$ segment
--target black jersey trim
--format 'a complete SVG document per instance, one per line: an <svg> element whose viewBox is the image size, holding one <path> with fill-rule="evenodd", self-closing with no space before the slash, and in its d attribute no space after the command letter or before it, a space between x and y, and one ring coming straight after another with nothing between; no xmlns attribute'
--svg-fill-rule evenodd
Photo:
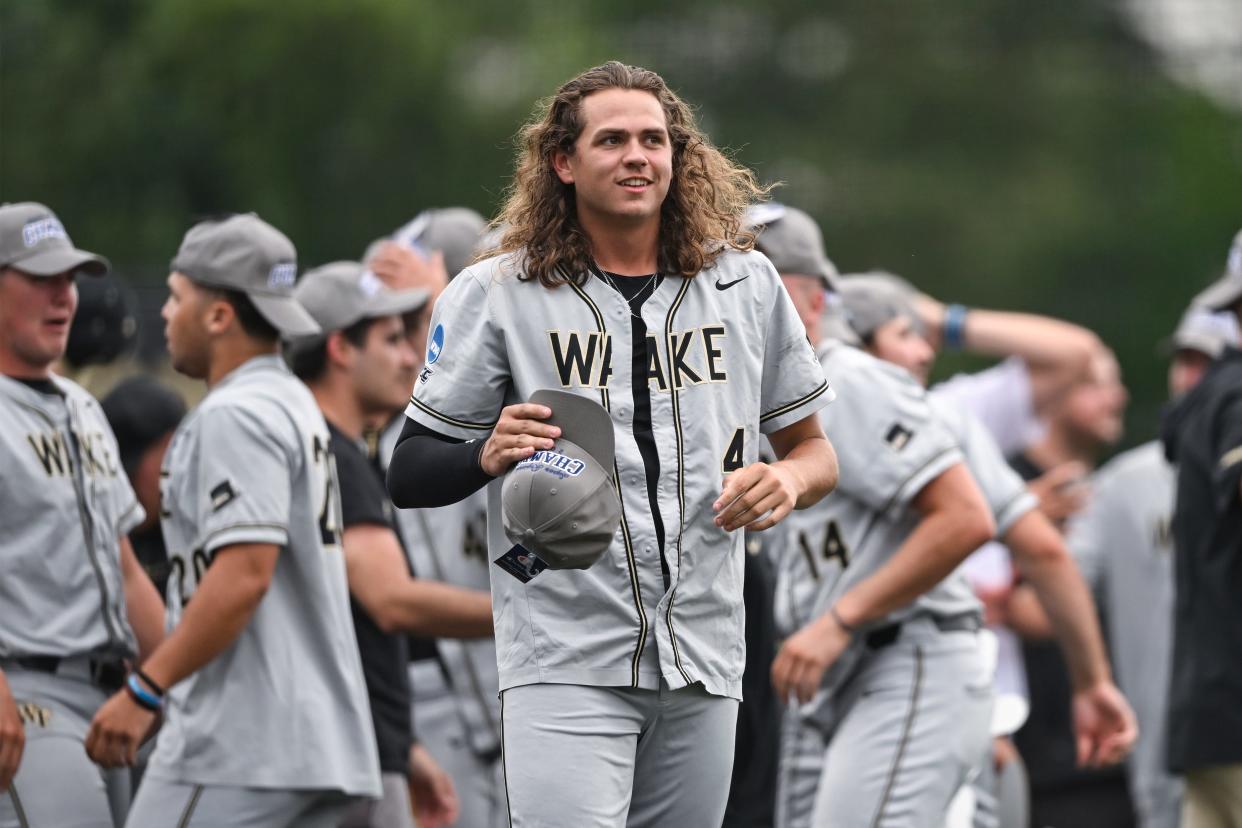
<svg viewBox="0 0 1242 828"><path fill-rule="evenodd" d="M19 828L31 828L29 821L19 796L15 781L10 783L9 793Z"/></svg>
<svg viewBox="0 0 1242 828"><path fill-rule="evenodd" d="M677 473L677 489L679 504L679 516L676 543L678 568L677 581L671 589L665 618L672 646L675 665L687 685L694 683L686 670L681 658L676 635L673 629L673 609L682 571L683 534L686 521L684 438L680 415L679 390L675 382L669 382L676 439ZM665 341L669 355L673 353L673 326L674 318L688 291L691 283L691 279L684 279L680 289L666 316Z"/></svg>
<svg viewBox="0 0 1242 828"><path fill-rule="evenodd" d="M621 517L620 524L636 611L639 619L639 635L631 665L632 676L630 685L636 689L639 685L639 668L649 629L649 624L643 605L637 566L620 483L620 474L614 457L613 470L613 481L620 505ZM599 332L606 335L607 331L603 315L599 308L582 287L570 281L569 285L588 307L594 316ZM611 413L608 389L600 389L601 403L605 409Z"/></svg>
<svg viewBox="0 0 1242 828"><path fill-rule="evenodd" d="M187 828L194 813L203 792L203 785L196 785L177 824L178 828Z"/></svg>
<svg viewBox="0 0 1242 828"><path fill-rule="evenodd" d="M760 416L760 423L762 423L790 412L810 402L824 393L829 389L829 384L826 379L821 385L805 396L790 403Z"/></svg>
<svg viewBox="0 0 1242 828"><path fill-rule="evenodd" d="M504 727L504 719L505 691L500 692L500 730L501 752L500 760L502 771L502 783L504 788L507 822L510 828L512 828L513 822L507 774L507 752L505 748Z"/></svg>
<svg viewBox="0 0 1242 828"><path fill-rule="evenodd" d="M494 429L498 421L483 424L471 422L450 417L435 410L415 397L411 395L410 404L432 417L450 425L473 430L488 431Z"/></svg>

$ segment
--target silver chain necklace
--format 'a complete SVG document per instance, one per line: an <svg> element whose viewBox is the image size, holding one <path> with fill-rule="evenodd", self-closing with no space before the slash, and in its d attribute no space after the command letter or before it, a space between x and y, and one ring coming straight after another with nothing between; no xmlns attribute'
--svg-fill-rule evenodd
<svg viewBox="0 0 1242 828"><path fill-rule="evenodd" d="M607 271L597 267L597 271L608 285L619 294L626 303L631 316L637 319L642 319L641 315L634 312L632 301L638 299L642 296L643 292L650 289L652 294L654 293L654 287L656 282L659 277L659 273L652 274L644 285L635 294L632 300L627 299L625 294Z"/></svg>

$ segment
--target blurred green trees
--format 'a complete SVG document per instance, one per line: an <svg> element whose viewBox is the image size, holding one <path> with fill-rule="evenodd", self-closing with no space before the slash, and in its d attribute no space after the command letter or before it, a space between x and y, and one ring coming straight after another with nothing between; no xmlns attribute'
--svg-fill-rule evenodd
<svg viewBox="0 0 1242 828"><path fill-rule="evenodd" d="M651 66L696 105L712 136L768 180L783 180L777 198L808 208L822 221L832 257L844 271L884 266L953 301L1050 312L1089 325L1117 348L1136 398L1135 430L1149 431L1163 391L1163 366L1153 355L1154 342L1171 329L1186 300L1222 266L1228 241L1242 223L1242 117L1167 79L1114 2L852 0L829 5L814 2L581 4L542 2L433 3L428 0L0 0L0 199L42 199L59 211L79 243L100 249L134 278L159 279L186 226L199 214L254 209L295 239L304 265L359 255L365 244L428 205L465 204L488 214L499 202L511 161L511 137L538 98L581 69L612 57Z"/></svg>

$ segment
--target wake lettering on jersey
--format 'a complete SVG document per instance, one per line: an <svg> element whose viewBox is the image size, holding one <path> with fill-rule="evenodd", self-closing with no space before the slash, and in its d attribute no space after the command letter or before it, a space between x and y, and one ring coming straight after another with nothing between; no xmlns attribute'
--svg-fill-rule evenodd
<svg viewBox="0 0 1242 828"><path fill-rule="evenodd" d="M657 335L647 335L648 353L647 380L660 392L667 393L672 388L679 390L707 383L723 383L728 381L723 343L727 335L725 326L719 323L668 333L669 372L665 370ZM590 332L547 330L546 334L559 380L563 388L580 387L606 389L613 374L612 361L612 337L605 332Z"/></svg>
<svg viewBox="0 0 1242 828"><path fill-rule="evenodd" d="M648 632L649 624L643 605L636 561L621 489L619 471L614 458L613 471L614 486L621 508L621 518L620 525L631 583L632 594L639 621L639 634L631 665L631 686L637 688L639 684L639 667ZM580 286L570 280L569 285L588 307L596 321L599 336L607 336L603 315L599 308ZM611 412L607 387L599 388L602 407Z"/></svg>
<svg viewBox="0 0 1242 828"><path fill-rule="evenodd" d="M27 434L27 440L48 477L66 477L74 474L73 455L60 430ZM105 436L101 432L82 436L77 441L85 474L92 477L117 477L120 471L115 458L109 450Z"/></svg>

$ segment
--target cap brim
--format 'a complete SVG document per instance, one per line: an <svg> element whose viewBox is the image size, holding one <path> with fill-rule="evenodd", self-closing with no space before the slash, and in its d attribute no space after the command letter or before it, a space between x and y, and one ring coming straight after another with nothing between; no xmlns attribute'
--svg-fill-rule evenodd
<svg viewBox="0 0 1242 828"><path fill-rule="evenodd" d="M615 463L615 441L611 417L601 405L585 397L568 392L549 389L542 389L533 393L528 402L546 406L552 410L552 416L544 422L561 428L563 438L579 446L592 456L610 476Z"/></svg>
<svg viewBox="0 0 1242 828"><path fill-rule="evenodd" d="M1194 351L1204 354L1213 359L1218 358L1227 345L1222 339L1206 335L1192 334L1182 334L1164 338L1158 345L1158 352L1161 356L1168 357L1172 356L1179 351L1187 350Z"/></svg>
<svg viewBox="0 0 1242 828"><path fill-rule="evenodd" d="M402 315L416 311L425 306L430 296L429 290L417 288L402 290L386 290L379 293L368 302L363 318L373 318L387 316Z"/></svg>
<svg viewBox="0 0 1242 828"><path fill-rule="evenodd" d="M1242 276L1227 274L1219 279L1197 295L1193 300L1192 304L1219 311L1231 309L1235 305L1242 300Z"/></svg>
<svg viewBox="0 0 1242 828"><path fill-rule="evenodd" d="M266 294L246 293L261 315L283 335L290 338L308 336L321 333L321 328L304 308L291 296L277 296Z"/></svg>
<svg viewBox="0 0 1242 828"><path fill-rule="evenodd" d="M11 268L36 276L49 277L68 272L82 272L92 276L104 276L110 271L109 261L101 256L73 248L59 248L47 250L9 264Z"/></svg>

